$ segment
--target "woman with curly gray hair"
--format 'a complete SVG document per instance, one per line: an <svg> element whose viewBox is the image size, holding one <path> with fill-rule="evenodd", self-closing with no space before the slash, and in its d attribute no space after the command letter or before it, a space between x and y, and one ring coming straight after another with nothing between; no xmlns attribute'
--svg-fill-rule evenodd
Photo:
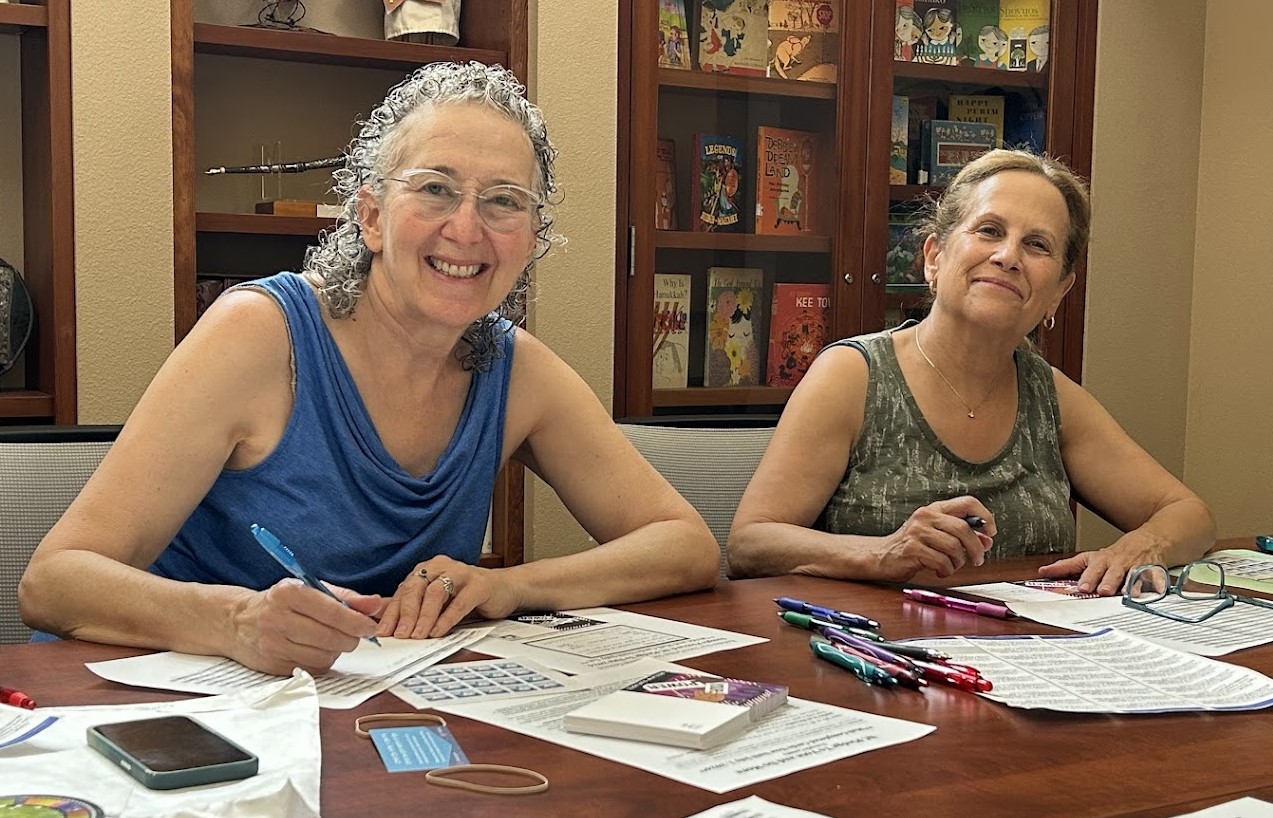
<svg viewBox="0 0 1273 818"><path fill-rule="evenodd" d="M269 673L289 673L297 666L320 673L365 637L436 638L470 614L499 619L519 609L560 609L627 602L711 586L720 551L700 517L627 443L587 385L548 348L516 326L534 264L556 241L549 207L556 195L553 148L540 113L508 70L473 63L426 65L393 89L363 124L334 183L345 204L341 219L308 254L302 274L282 273L235 289L218 300L162 368L94 477L35 553L19 591L24 618L35 628L77 638L224 656ZM496 472L514 458L550 484L599 546L583 553L498 569L478 566ZM285 542L311 574L329 583L344 605L286 576L253 536ZM86 575L95 577L95 594L70 593Z"/></svg>

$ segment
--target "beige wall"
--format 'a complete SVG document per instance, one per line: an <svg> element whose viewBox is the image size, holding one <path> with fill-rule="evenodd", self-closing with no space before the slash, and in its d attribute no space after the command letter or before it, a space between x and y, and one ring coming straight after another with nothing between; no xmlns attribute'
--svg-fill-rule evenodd
<svg viewBox="0 0 1273 818"><path fill-rule="evenodd" d="M1101 4L1094 169L1095 219L1090 267L1085 382L1138 440L1214 505L1223 535L1273 529L1273 482L1263 476L1273 459L1273 433L1269 433L1273 386L1268 325L1273 285L1266 263L1271 164L1263 160L1273 113L1262 103L1255 20L1263 13L1260 0L1109 0ZM80 422L122 421L171 345L171 197L168 2L139 0L123 15L111 4L76 4L73 30L80 403ZM565 196L558 225L573 242L541 263L532 328L584 376L607 406L612 390L614 155L617 21L613 15L580 17L569 3L531 1L532 96L546 111L552 136L563 152L558 168ZM536 558L578 549L587 539L548 490L531 478L529 553ZM1098 545L1109 535L1087 517L1081 527L1084 544Z"/></svg>

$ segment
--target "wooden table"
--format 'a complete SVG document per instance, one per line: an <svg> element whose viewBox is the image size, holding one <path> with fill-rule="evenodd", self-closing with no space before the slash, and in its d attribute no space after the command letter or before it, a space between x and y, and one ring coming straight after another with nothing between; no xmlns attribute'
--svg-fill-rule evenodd
<svg viewBox="0 0 1273 818"><path fill-rule="evenodd" d="M357 715L407 709L397 698L383 693L353 711L322 710L323 761L322 810L325 816L425 814L460 816L688 816L714 805L755 794L775 802L835 816L1128 816L1165 818L1249 794L1273 800L1273 763L1265 749L1273 733L1273 710L1219 714L1190 713L1133 716L1079 715L1012 709L951 688L932 686L923 693L871 687L809 653L807 633L780 622L771 599L782 594L873 616L888 636L1060 632L1026 620L1003 621L905 602L896 589L802 577L781 577L720 584L716 590L626 607L638 612L767 637L766 643L685 661L687 665L718 674L788 683L794 696L938 726L924 738L719 795L627 766L458 717L447 717L467 754L476 762L522 765L544 772L552 782L547 793L513 798L463 792L426 785L422 774L387 774L370 741L354 737L353 720ZM33 695L42 706L123 703L177 699L185 696L122 686L99 679L84 668L85 662L137 654L135 650L77 642L0 647L0 682ZM958 583L1031 577L1039 558L1006 560L960 573ZM1223 659L1273 675L1273 645L1233 653Z"/></svg>

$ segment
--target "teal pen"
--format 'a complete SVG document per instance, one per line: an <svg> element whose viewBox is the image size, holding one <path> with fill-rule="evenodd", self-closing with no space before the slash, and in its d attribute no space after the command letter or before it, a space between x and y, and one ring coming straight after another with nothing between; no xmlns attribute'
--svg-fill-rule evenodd
<svg viewBox="0 0 1273 818"><path fill-rule="evenodd" d="M898 680L890 674L877 666L857 656L850 655L839 650L827 641L815 637L810 640L811 651L818 657L848 670L862 681L871 684L886 687L893 687L898 684Z"/></svg>
<svg viewBox="0 0 1273 818"><path fill-rule="evenodd" d="M271 532L263 527L254 523L250 528L257 542L287 571L306 585L327 595L345 607L349 607L346 602L338 597L325 585L301 566L294 553ZM380 647L378 638L374 635L365 638Z"/></svg>
<svg viewBox="0 0 1273 818"><path fill-rule="evenodd" d="M815 616L789 611L778 611L779 617L789 624L808 630L816 631L820 627L827 627L849 633L864 639L877 642L884 642L884 637L874 631L835 623Z"/></svg>

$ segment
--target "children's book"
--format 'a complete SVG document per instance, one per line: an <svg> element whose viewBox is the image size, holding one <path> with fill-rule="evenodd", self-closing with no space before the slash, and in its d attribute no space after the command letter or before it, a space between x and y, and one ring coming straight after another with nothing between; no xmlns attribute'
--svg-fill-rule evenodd
<svg viewBox="0 0 1273 818"><path fill-rule="evenodd" d="M691 302L691 279L690 275L656 273L654 278L653 377L653 388L685 388L688 384L689 336L689 318Z"/></svg>
<svg viewBox="0 0 1273 818"><path fill-rule="evenodd" d="M811 218L813 205L812 190L817 170L817 134L769 126L760 126L757 131L757 173L755 219L755 234L796 234L812 230Z"/></svg>
<svg viewBox="0 0 1273 818"><path fill-rule="evenodd" d="M734 135L701 133L695 135L693 198L692 214L694 219L693 230L705 232L738 232L742 230L741 206L743 201L742 181L745 164L743 157L744 139Z"/></svg>
<svg viewBox="0 0 1273 818"><path fill-rule="evenodd" d="M891 140L889 166L889 184L906 185L908 176L907 165L909 114L909 101L906 96L893 95L892 103Z"/></svg>
<svg viewBox="0 0 1273 818"><path fill-rule="evenodd" d="M1008 93L1005 97L1005 105L1003 141L1005 147L1027 149L1037 154L1045 150L1046 120L1046 107L1042 101L1032 94Z"/></svg>
<svg viewBox="0 0 1273 818"><path fill-rule="evenodd" d="M821 350L829 340L830 329L830 284L821 283L775 283L773 290L767 361L767 384L771 386L796 386Z"/></svg>
<svg viewBox="0 0 1273 818"><path fill-rule="evenodd" d="M786 79L826 82L836 82L840 43L840 3L826 0L769 0L769 53L768 76Z"/></svg>
<svg viewBox="0 0 1273 818"><path fill-rule="evenodd" d="M691 66L690 50L686 19L684 0L659 0L659 50L657 63L659 67L688 70Z"/></svg>
<svg viewBox="0 0 1273 818"><path fill-rule="evenodd" d="M950 65L958 65L960 60L959 47L962 40L962 30L959 25L958 12L958 0L914 0L914 11L920 22L922 31L920 41L916 44L915 61L933 64Z"/></svg>
<svg viewBox="0 0 1273 818"><path fill-rule="evenodd" d="M1049 29L1049 0L1000 0L1000 28L1007 33L1009 45L1005 63L1006 69L1014 71L1045 70L1048 59L1050 34Z"/></svg>
<svg viewBox="0 0 1273 818"><path fill-rule="evenodd" d="M765 76L769 58L768 47L768 0L700 0L700 20L698 62L700 69L707 72L723 72L755 76Z"/></svg>
<svg viewBox="0 0 1273 818"><path fill-rule="evenodd" d="M678 230L678 216L677 212L675 142L670 139L658 139L656 143L655 186L655 228L662 230Z"/></svg>
<svg viewBox="0 0 1273 818"><path fill-rule="evenodd" d="M950 120L934 120L926 124L928 185L947 185L966 164L995 147L997 137L995 126L989 123L958 122Z"/></svg>
<svg viewBox="0 0 1273 818"><path fill-rule="evenodd" d="M923 34L922 19L916 14L914 0L896 0L896 8L894 24L895 34L893 50L894 54L894 61L914 62Z"/></svg>
<svg viewBox="0 0 1273 818"><path fill-rule="evenodd" d="M762 365L762 352L759 340L762 336L762 317L766 312L764 308L764 272L759 268L709 267L708 272L707 309L707 337L704 376L704 387L758 386Z"/></svg>
<svg viewBox="0 0 1273 818"><path fill-rule="evenodd" d="M994 125L996 136L996 147L1003 147L1005 98L998 95L969 95L951 94L949 98L948 119L955 121L987 123Z"/></svg>
<svg viewBox="0 0 1273 818"><path fill-rule="evenodd" d="M996 70L1005 67L1004 62L1008 44L1007 34L999 27L1000 11L999 0L960 0L958 14L962 37L958 50L962 65Z"/></svg>

